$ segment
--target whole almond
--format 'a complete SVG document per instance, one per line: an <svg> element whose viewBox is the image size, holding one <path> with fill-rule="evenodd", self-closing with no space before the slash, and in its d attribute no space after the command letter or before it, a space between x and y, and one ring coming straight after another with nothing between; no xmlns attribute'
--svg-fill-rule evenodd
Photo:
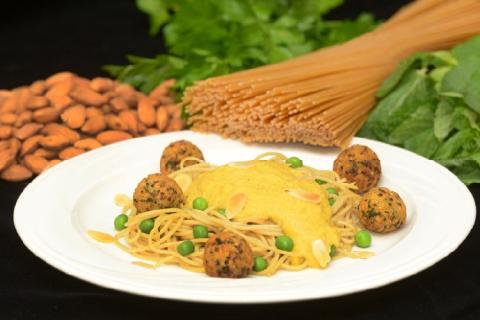
<svg viewBox="0 0 480 320"><path fill-rule="evenodd" d="M110 102L110 104L112 108L113 111L118 113L118 112L129 109L129 105L127 103L124 99L117 97L118 98L113 98Z"/></svg>
<svg viewBox="0 0 480 320"><path fill-rule="evenodd" d="M156 114L155 110L154 105L151 100L151 99L144 97L145 98L140 98L138 104L138 114L139 120L143 122L146 126L150 127L154 125L156 121Z"/></svg>
<svg viewBox="0 0 480 320"><path fill-rule="evenodd" d="M124 131L128 130L128 127L126 123L121 119L119 117L112 114L110 114L105 117L106 122L108 127L109 128L113 130L119 130Z"/></svg>
<svg viewBox="0 0 480 320"><path fill-rule="evenodd" d="M44 108L34 111L33 114L33 120L39 123L47 123L56 121L59 115L59 112L53 107L46 107L48 108Z"/></svg>
<svg viewBox="0 0 480 320"><path fill-rule="evenodd" d="M48 164L44 169L43 172L44 172L58 164L62 162L62 160L56 159L52 159L54 160L50 160Z"/></svg>
<svg viewBox="0 0 480 320"><path fill-rule="evenodd" d="M73 78L73 82L75 86L80 87L82 87L90 89L90 80L86 78L76 76L78 77Z"/></svg>
<svg viewBox="0 0 480 320"><path fill-rule="evenodd" d="M94 107L90 107L86 108L86 115L87 119L89 119L96 116L103 116L103 113L101 109Z"/></svg>
<svg viewBox="0 0 480 320"><path fill-rule="evenodd" d="M17 155L21 148L21 141L16 138L12 138L9 140L10 146L9 148L11 149L15 156Z"/></svg>
<svg viewBox="0 0 480 320"><path fill-rule="evenodd" d="M73 147L67 147L59 153L59 158L62 160L67 160L72 158L85 152L84 150L79 148Z"/></svg>
<svg viewBox="0 0 480 320"><path fill-rule="evenodd" d="M63 81L67 79L71 79L76 76L73 73L69 72L59 72L52 75L45 80L45 84L47 88L49 88L53 86L55 84L59 82Z"/></svg>
<svg viewBox="0 0 480 320"><path fill-rule="evenodd" d="M36 80L38 81L34 81L30 86L30 89L33 95L41 95L45 93L46 89L46 84L44 80Z"/></svg>
<svg viewBox="0 0 480 320"><path fill-rule="evenodd" d="M44 158L32 155L26 155L23 160L24 163L26 167L36 174L38 174L42 172L49 163L49 161Z"/></svg>
<svg viewBox="0 0 480 320"><path fill-rule="evenodd" d="M76 87L70 94L71 98L82 104L94 106L98 106L98 107L106 103L107 102L107 98L106 98L100 94L89 88L85 87Z"/></svg>
<svg viewBox="0 0 480 320"><path fill-rule="evenodd" d="M63 95L58 95L54 96L48 97L48 99L50 103L58 112L62 112L63 111L69 106L73 103L73 101L69 96Z"/></svg>
<svg viewBox="0 0 480 320"><path fill-rule="evenodd" d="M0 115L0 123L6 125L14 125L18 117L15 113L3 113L1 114Z"/></svg>
<svg viewBox="0 0 480 320"><path fill-rule="evenodd" d="M0 111L3 113L16 113L18 106L18 96L17 94L13 94L5 100L2 104L1 109Z"/></svg>
<svg viewBox="0 0 480 320"><path fill-rule="evenodd" d="M20 151L20 156L25 156L23 155L29 154L33 152L38 148L40 139L42 138L42 135L35 135L33 136L28 138L22 143Z"/></svg>
<svg viewBox="0 0 480 320"><path fill-rule="evenodd" d="M169 121L169 117L167 109L164 107L159 107L156 112L156 125L158 130L163 131L165 130L167 126Z"/></svg>
<svg viewBox="0 0 480 320"><path fill-rule="evenodd" d="M90 84L90 88L95 91L101 93L112 90L114 85L113 81L108 78L98 77L91 80Z"/></svg>
<svg viewBox="0 0 480 320"><path fill-rule="evenodd" d="M39 142L42 147L49 149L61 149L71 144L72 142L66 136L60 135L47 135L49 136L42 137Z"/></svg>
<svg viewBox="0 0 480 320"><path fill-rule="evenodd" d="M120 112L119 117L123 122L127 124L128 131L133 134L137 134L138 132L138 123L137 116L133 111L129 110L125 110L125 111Z"/></svg>
<svg viewBox="0 0 480 320"><path fill-rule="evenodd" d="M17 109L15 111L16 113L20 113L24 111L29 103L29 102L33 95L28 87L21 87L14 90L18 95L17 105Z"/></svg>
<svg viewBox="0 0 480 320"><path fill-rule="evenodd" d="M105 145L117 142L131 138L132 138L132 136L126 132L114 130L108 130L110 131L105 131L97 135L96 138L101 144Z"/></svg>
<svg viewBox="0 0 480 320"><path fill-rule="evenodd" d="M29 101L26 107L27 107L27 109L33 110L42 108L48 106L49 102L49 101L46 97L42 96L33 96Z"/></svg>
<svg viewBox="0 0 480 320"><path fill-rule="evenodd" d="M16 154L11 148L9 148L2 151L0 151L0 171L3 170L12 164L13 164L15 160Z"/></svg>
<svg viewBox="0 0 480 320"><path fill-rule="evenodd" d="M102 145L99 141L93 138L84 138L86 139L77 140L79 141L75 142L74 147L86 150L92 150L101 147Z"/></svg>
<svg viewBox="0 0 480 320"><path fill-rule="evenodd" d="M44 134L49 135L61 135L66 137L73 143L78 140L80 139L80 134L74 130L71 129L63 125L56 123L52 123L48 124L43 128L41 132Z"/></svg>
<svg viewBox="0 0 480 320"><path fill-rule="evenodd" d="M155 135L161 133L157 128L149 128L144 132L145 136Z"/></svg>
<svg viewBox="0 0 480 320"><path fill-rule="evenodd" d="M51 97L60 96L68 96L71 91L72 91L74 87L73 78L66 78L66 79L59 81L50 87L49 88L45 95L49 100Z"/></svg>
<svg viewBox="0 0 480 320"><path fill-rule="evenodd" d="M183 120L176 118L175 119L171 119L171 120L167 127L165 131L167 132L178 131L183 129L184 125L184 124Z"/></svg>
<svg viewBox="0 0 480 320"><path fill-rule="evenodd" d="M58 152L55 150L40 148L33 152L34 157L35 156L42 157L42 158L49 159L55 158L57 156Z"/></svg>
<svg viewBox="0 0 480 320"><path fill-rule="evenodd" d="M11 126L7 126L3 125L1 126L0 127L0 139L7 139L11 137L13 133L13 128Z"/></svg>
<svg viewBox="0 0 480 320"><path fill-rule="evenodd" d="M8 140L0 140L0 151L2 151L8 149L10 146L10 141Z"/></svg>
<svg viewBox="0 0 480 320"><path fill-rule="evenodd" d="M16 129L14 133L15 137L16 137L21 140L23 140L36 134L43 128L43 125L38 123L27 123L21 127Z"/></svg>
<svg viewBox="0 0 480 320"><path fill-rule="evenodd" d="M1 178L7 181L16 182L27 180L32 177L33 174L31 170L30 170L24 166L17 164L14 163L1 172L0 177Z"/></svg>
<svg viewBox="0 0 480 320"><path fill-rule="evenodd" d="M77 104L65 110L61 115L61 117L65 124L69 127L73 129L77 129L81 127L85 122L86 118L86 111L84 106L80 104Z"/></svg>
<svg viewBox="0 0 480 320"><path fill-rule="evenodd" d="M169 105L173 105L174 103L174 99L168 96L161 96L163 97L159 97L155 98L157 105L161 105L164 106Z"/></svg>
<svg viewBox="0 0 480 320"><path fill-rule="evenodd" d="M17 128L21 127L25 124L32 121L33 114L31 111L27 110L24 111L18 115L15 125Z"/></svg>
<svg viewBox="0 0 480 320"><path fill-rule="evenodd" d="M83 126L82 125L81 131L87 134L93 135L98 133L101 131L105 130L106 126L106 122L104 117L105 116L101 115L99 116L93 117L87 120Z"/></svg>
<svg viewBox="0 0 480 320"><path fill-rule="evenodd" d="M159 99L158 98L166 96L171 88L175 83L175 81L174 79L170 79L163 82L155 88L150 92L149 96L155 98Z"/></svg>
<svg viewBox="0 0 480 320"><path fill-rule="evenodd" d="M118 97L124 100L130 108L132 108L136 106L138 101L137 100L137 96L136 92L133 87L127 84L119 84L114 90L117 96Z"/></svg>

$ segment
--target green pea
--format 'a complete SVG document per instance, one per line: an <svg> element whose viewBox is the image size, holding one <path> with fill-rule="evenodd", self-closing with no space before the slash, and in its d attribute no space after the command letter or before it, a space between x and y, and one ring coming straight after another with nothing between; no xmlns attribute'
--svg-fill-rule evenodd
<svg viewBox="0 0 480 320"><path fill-rule="evenodd" d="M224 216L226 216L226 209L224 208L220 208L216 210L217 212Z"/></svg>
<svg viewBox="0 0 480 320"><path fill-rule="evenodd" d="M154 219L145 219L147 220L143 220L140 224L139 227L142 232L148 234L151 232L154 226Z"/></svg>
<svg viewBox="0 0 480 320"><path fill-rule="evenodd" d="M319 184L319 185L323 185L327 183L327 182L321 179L315 179L315 182Z"/></svg>
<svg viewBox="0 0 480 320"><path fill-rule="evenodd" d="M298 168L303 166L303 162L300 158L296 157L291 157L286 159L286 163L290 165L290 167L294 168Z"/></svg>
<svg viewBox="0 0 480 320"><path fill-rule="evenodd" d="M361 248L366 248L370 247L372 239L371 235L368 231L364 230L360 230L362 231L358 231L355 235L355 241L357 246Z"/></svg>
<svg viewBox="0 0 480 320"><path fill-rule="evenodd" d="M330 187L331 188L327 188L326 191L327 193L332 194L338 195L338 191L334 188Z"/></svg>
<svg viewBox="0 0 480 320"><path fill-rule="evenodd" d="M190 254L194 252L194 246L193 242L189 240L186 240L182 242L177 246L177 251L180 255L184 256L188 256Z"/></svg>
<svg viewBox="0 0 480 320"><path fill-rule="evenodd" d="M328 201L329 201L329 205L332 206L335 204L336 200L337 199L331 198L329 198Z"/></svg>
<svg viewBox="0 0 480 320"><path fill-rule="evenodd" d="M330 247L330 251L329 253L330 257L334 257L336 254L336 247L333 243Z"/></svg>
<svg viewBox="0 0 480 320"><path fill-rule="evenodd" d="M206 226L200 225L195 225L193 228L193 234L194 238L208 238L208 229Z"/></svg>
<svg viewBox="0 0 480 320"><path fill-rule="evenodd" d="M283 235L276 238L275 243L276 247L281 250L290 252L291 251L293 250L294 243L292 239L289 237L285 235Z"/></svg>
<svg viewBox="0 0 480 320"><path fill-rule="evenodd" d="M263 258L264 257L258 256L254 258L254 263L253 270L256 272L260 272L264 270L268 267L268 262Z"/></svg>
<svg viewBox="0 0 480 320"><path fill-rule="evenodd" d="M208 204L207 200L201 197L198 197L194 199L192 204L193 208L198 210L202 210L202 211L208 208Z"/></svg>
<svg viewBox="0 0 480 320"><path fill-rule="evenodd" d="M128 220L128 216L125 214L120 214L116 216L114 220L114 226L117 231L120 231L124 229L126 224Z"/></svg>

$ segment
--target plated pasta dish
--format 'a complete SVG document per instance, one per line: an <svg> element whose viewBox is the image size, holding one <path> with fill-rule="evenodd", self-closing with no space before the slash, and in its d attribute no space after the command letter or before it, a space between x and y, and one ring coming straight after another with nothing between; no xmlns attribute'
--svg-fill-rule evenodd
<svg viewBox="0 0 480 320"><path fill-rule="evenodd" d="M397 193L387 188L377 186L381 176L381 163L374 151L364 145L354 145L342 151L335 160L332 168L314 168L297 157L274 152L263 153L251 160L231 162L220 165L209 163L197 146L186 140L179 140L168 145L163 152L158 172L154 172L140 180L132 195L118 194L114 200L120 212L112 213L112 230L89 230L88 234L97 241L111 243L132 256L132 264L153 269L170 263L191 271L201 272L213 277L240 278L252 275L273 275L280 270L298 271L307 268L327 268L333 260L344 258L366 259L375 253L368 249L377 233L393 232L405 225L407 213L404 202Z"/></svg>

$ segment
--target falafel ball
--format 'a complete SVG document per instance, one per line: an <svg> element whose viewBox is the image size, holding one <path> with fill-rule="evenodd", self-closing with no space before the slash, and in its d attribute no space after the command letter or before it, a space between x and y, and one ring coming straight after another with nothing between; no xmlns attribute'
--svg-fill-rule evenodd
<svg viewBox="0 0 480 320"><path fill-rule="evenodd" d="M166 175L158 173L151 174L141 180L138 184L134 192L133 199L134 204L138 212L144 212L158 209L178 207L184 202L184 197L181 189L175 181Z"/></svg>
<svg viewBox="0 0 480 320"><path fill-rule="evenodd" d="M219 234L211 236L205 244L204 257L204 265L207 275L214 277L231 278L239 278L246 277L252 271L253 265L253 254L251 248L245 240L235 234L227 232L223 232Z"/></svg>
<svg viewBox="0 0 480 320"><path fill-rule="evenodd" d="M379 158L373 150L366 146L362 145L354 145L344 150L339 154L334 162L333 169L339 176L350 182L353 182L358 188L357 193L361 194L366 192L377 185L381 175L381 166Z"/></svg>
<svg viewBox="0 0 480 320"><path fill-rule="evenodd" d="M366 229L380 233L386 233L399 229L406 221L406 208L404 203L400 196L395 192L383 187L376 187L373 188L363 195L358 207L357 214L359 219Z"/></svg>
<svg viewBox="0 0 480 320"><path fill-rule="evenodd" d="M160 171L165 174L169 174L180 169L180 164L182 160L188 157L194 157L199 159L204 160L203 153L197 146L190 142L186 140L180 140L172 143L167 146L164 150L160 160ZM197 163L196 161L190 161L188 160L184 162L184 166L188 166L193 165Z"/></svg>

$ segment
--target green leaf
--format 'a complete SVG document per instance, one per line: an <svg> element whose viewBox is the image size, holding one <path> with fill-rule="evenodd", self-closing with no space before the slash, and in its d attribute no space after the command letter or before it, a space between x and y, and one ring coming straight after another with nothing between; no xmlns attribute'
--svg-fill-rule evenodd
<svg viewBox="0 0 480 320"><path fill-rule="evenodd" d="M452 126L453 114L453 107L451 103L447 100L442 100L438 105L437 109L435 113L434 124L434 133L437 139L442 141L449 135L453 128Z"/></svg>
<svg viewBox="0 0 480 320"><path fill-rule="evenodd" d="M400 144L407 140L411 137L423 133L426 129L432 128L433 116L434 114L433 107L429 105L424 105L418 107L413 113L391 132L386 141L391 144Z"/></svg>
<svg viewBox="0 0 480 320"><path fill-rule="evenodd" d="M150 20L150 28L149 32L150 36L154 36L158 33L160 29L169 19L169 15L167 7L164 1L160 0L136 0L136 4L140 11L144 12L149 16Z"/></svg>
<svg viewBox="0 0 480 320"><path fill-rule="evenodd" d="M440 145L440 143L435 136L432 128L429 128L418 134L409 138L409 139L405 140L404 145L405 148L418 154L428 158L432 156L436 152Z"/></svg>

